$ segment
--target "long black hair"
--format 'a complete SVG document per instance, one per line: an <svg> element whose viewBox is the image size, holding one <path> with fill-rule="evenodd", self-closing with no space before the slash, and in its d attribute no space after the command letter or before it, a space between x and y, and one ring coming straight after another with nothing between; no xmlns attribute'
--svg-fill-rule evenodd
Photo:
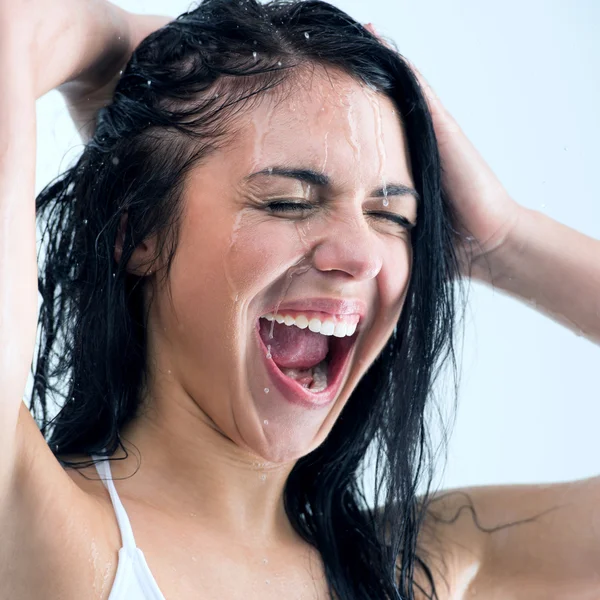
<svg viewBox="0 0 600 600"><path fill-rule="evenodd" d="M324 443L295 464L285 486L285 509L296 531L320 552L332 595L342 600L413 599L419 588L427 597L436 598L434 578L417 540L428 506L432 464L425 408L443 364L450 363L457 378L454 339L456 326L458 262L453 243L457 222L441 187L441 164L431 117L419 84L403 57L342 11L322 1L207 0L150 35L136 49L117 84L112 103L99 112L95 134L75 164L44 189L37 198L37 209L43 228L39 284L42 301L30 409L54 454L112 455L122 445L120 430L136 416L147 374L144 290L145 280L124 269L136 245L155 233L160 241L156 257L168 257L161 275L166 278L176 249L183 182L188 171L227 139L235 116L266 91L281 85L303 64L335 68L389 97L395 104L407 138L415 186L422 199L412 235L413 267L404 308L388 343L357 386ZM376 450L374 501L367 502L362 476L370 450ZM115 262L114 247L123 213L128 216L121 260ZM54 401L56 414L49 416L49 399ZM82 462L62 463L78 469Z"/></svg>

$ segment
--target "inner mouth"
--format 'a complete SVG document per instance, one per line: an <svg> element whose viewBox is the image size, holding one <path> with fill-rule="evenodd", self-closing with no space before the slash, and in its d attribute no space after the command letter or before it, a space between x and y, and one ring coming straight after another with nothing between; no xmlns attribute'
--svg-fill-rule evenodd
<svg viewBox="0 0 600 600"><path fill-rule="evenodd" d="M318 393L327 389L336 378L343 365L356 336L348 336L341 338L323 335L306 329L301 329L261 318L259 322L259 333L264 344L267 349L267 356L286 377L295 381L304 388L313 393Z"/></svg>

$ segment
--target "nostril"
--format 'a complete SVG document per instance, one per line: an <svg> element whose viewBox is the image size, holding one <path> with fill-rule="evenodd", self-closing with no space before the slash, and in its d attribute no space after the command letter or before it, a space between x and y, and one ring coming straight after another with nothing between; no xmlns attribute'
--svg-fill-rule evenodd
<svg viewBox="0 0 600 600"><path fill-rule="evenodd" d="M371 244L366 247L361 244L353 248L349 248L346 244L342 246L336 242L325 243L315 250L313 261L315 268L322 272L332 272L337 271L348 275L356 279L372 279L378 275L382 267L382 258L375 248Z"/></svg>

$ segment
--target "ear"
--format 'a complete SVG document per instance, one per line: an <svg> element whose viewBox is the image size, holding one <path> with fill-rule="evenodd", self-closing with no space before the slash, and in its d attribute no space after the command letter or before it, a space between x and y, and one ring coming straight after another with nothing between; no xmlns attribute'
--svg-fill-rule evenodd
<svg viewBox="0 0 600 600"><path fill-rule="evenodd" d="M156 241L154 236L137 245L126 266L127 272L141 277L146 276L152 273L151 263L155 257ZM115 243L114 256L116 262L120 263L122 255L128 219L128 214L126 210L121 217L116 239Z"/></svg>

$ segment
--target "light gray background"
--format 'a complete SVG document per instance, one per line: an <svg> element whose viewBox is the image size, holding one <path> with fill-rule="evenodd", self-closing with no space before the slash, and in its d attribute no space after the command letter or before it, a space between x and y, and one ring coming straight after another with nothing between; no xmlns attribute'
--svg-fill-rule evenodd
<svg viewBox="0 0 600 600"><path fill-rule="evenodd" d="M600 122L600 1L505 0L501 2L430 0L335 0L335 4L360 21L373 23L382 34L396 41L399 50L417 66L517 201L594 237L600 238L600 206L598 189ZM482 484L559 481L597 475L600 465L598 430L600 426L600 349L522 304L496 291L474 284L471 288L462 356L462 386L445 472L440 461L438 483L444 487ZM81 149L81 143L58 93L52 92L38 101L38 148L37 191L59 173ZM121 0L115 3L130 11L176 16L192 4L178 0ZM451 401L441 401L442 413L452 413Z"/></svg>

